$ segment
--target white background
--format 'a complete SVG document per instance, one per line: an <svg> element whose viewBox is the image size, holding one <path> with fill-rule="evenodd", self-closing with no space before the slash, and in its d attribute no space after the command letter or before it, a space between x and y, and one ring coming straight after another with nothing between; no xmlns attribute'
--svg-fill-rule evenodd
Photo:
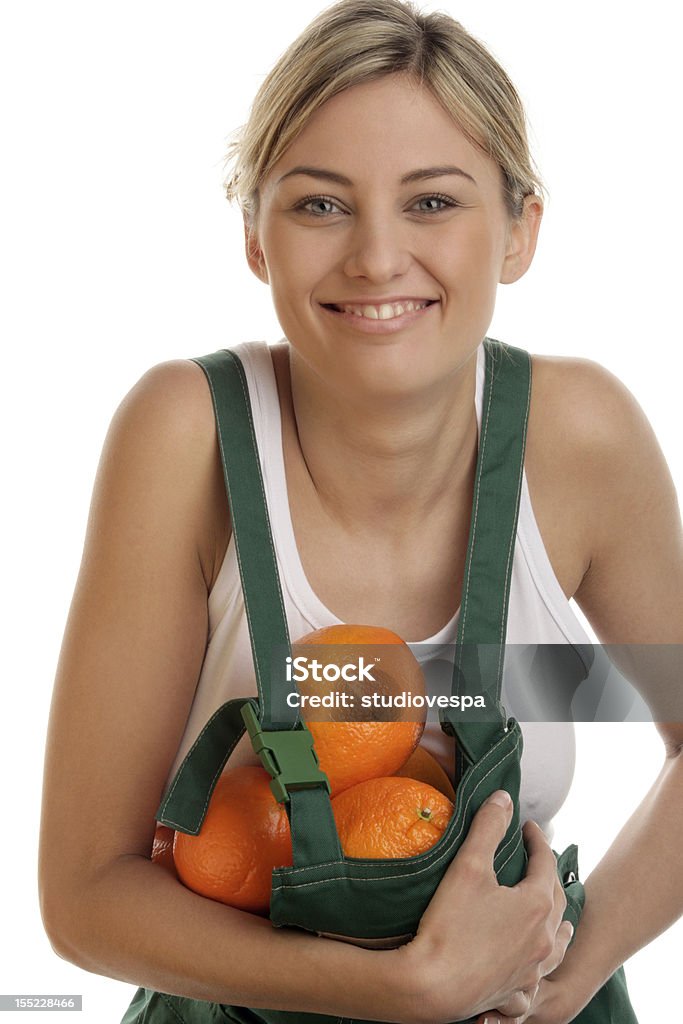
<svg viewBox="0 0 683 1024"><path fill-rule="evenodd" d="M36 865L43 750L54 668L80 555L91 486L105 430L119 400L149 366L164 359L202 354L244 339L280 337L266 289L250 276L242 258L239 214L227 206L221 187L226 137L245 118L252 95L280 50L320 8L309 0L271 6L261 0L235 6L215 0L193 3L4 0L0 28L2 262L3 308L3 586L2 793L0 993L84 993L83 1023L117 1024L134 988L90 974L55 957L42 930L37 904ZM680 283L681 195L678 135L680 54L676 6L656 0L644 7L582 0L552 5L536 0L519 5L497 0L446 0L443 6L488 44L509 71L528 107L536 157L550 192L536 263L524 280L502 291L491 335L534 351L587 356L612 368L635 393L656 429L680 493L683 475L680 429ZM580 726L575 788L556 822L555 848L578 841L584 878L658 774L664 750L651 726ZM682 923L631 960L626 971L641 1024L677 1019ZM648 886L656 865L641 880Z"/></svg>

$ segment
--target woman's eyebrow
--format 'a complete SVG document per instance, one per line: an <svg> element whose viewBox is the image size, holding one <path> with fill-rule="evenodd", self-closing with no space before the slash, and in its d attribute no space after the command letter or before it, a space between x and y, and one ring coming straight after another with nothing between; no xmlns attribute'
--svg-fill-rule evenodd
<svg viewBox="0 0 683 1024"><path fill-rule="evenodd" d="M332 171L310 166L297 166L279 178L277 184L295 175L302 175L327 180L340 185L351 186L352 184L351 180L342 175Z"/></svg>
<svg viewBox="0 0 683 1024"><path fill-rule="evenodd" d="M461 168L451 165L445 165L415 170L405 175L401 178L401 184L405 184L427 179L438 177L451 176L462 176L476 185L476 180L468 173Z"/></svg>
<svg viewBox="0 0 683 1024"><path fill-rule="evenodd" d="M452 176L464 177L476 185L476 180L468 173L459 167L450 165L445 165L419 169L409 172L400 179L400 184L406 184L437 177ZM353 182L345 176L327 169L301 165L293 168L278 179L278 185L286 179L298 175L302 175L325 180L345 186L352 186Z"/></svg>

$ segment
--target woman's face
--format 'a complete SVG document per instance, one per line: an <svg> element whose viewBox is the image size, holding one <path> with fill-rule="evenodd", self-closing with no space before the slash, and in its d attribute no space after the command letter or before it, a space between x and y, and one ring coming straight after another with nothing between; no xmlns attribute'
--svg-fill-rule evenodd
<svg viewBox="0 0 683 1024"><path fill-rule="evenodd" d="M504 202L500 169L494 162L472 144L429 91L402 75L392 75L345 90L321 107L268 175L261 190L258 221L247 237L247 255L253 271L270 285L278 320L293 347L321 377L386 391L415 389L458 369L484 337L492 317L497 284L518 279L531 262L541 211L540 199L527 199L522 219L511 221Z"/></svg>

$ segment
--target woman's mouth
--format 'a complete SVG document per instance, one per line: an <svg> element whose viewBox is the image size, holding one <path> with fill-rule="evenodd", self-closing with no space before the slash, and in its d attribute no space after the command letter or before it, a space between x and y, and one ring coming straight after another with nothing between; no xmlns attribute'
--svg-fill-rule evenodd
<svg viewBox="0 0 683 1024"><path fill-rule="evenodd" d="M405 314L418 312L433 304L437 300L425 299L405 299L392 302L372 303L322 303L325 309L363 319L387 321L401 317Z"/></svg>

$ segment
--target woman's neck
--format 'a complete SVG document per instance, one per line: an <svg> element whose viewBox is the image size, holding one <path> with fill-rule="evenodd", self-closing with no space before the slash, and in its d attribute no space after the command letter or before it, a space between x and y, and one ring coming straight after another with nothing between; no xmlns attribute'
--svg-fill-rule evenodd
<svg viewBox="0 0 683 1024"><path fill-rule="evenodd" d="M455 374L428 393L386 399L359 395L350 400L336 388L326 386L293 349L282 348L276 359L281 402L285 400L308 476L324 511L348 532L373 531L387 540L405 536L471 491L477 448L477 426L474 399L476 380L476 355L466 361Z"/></svg>

